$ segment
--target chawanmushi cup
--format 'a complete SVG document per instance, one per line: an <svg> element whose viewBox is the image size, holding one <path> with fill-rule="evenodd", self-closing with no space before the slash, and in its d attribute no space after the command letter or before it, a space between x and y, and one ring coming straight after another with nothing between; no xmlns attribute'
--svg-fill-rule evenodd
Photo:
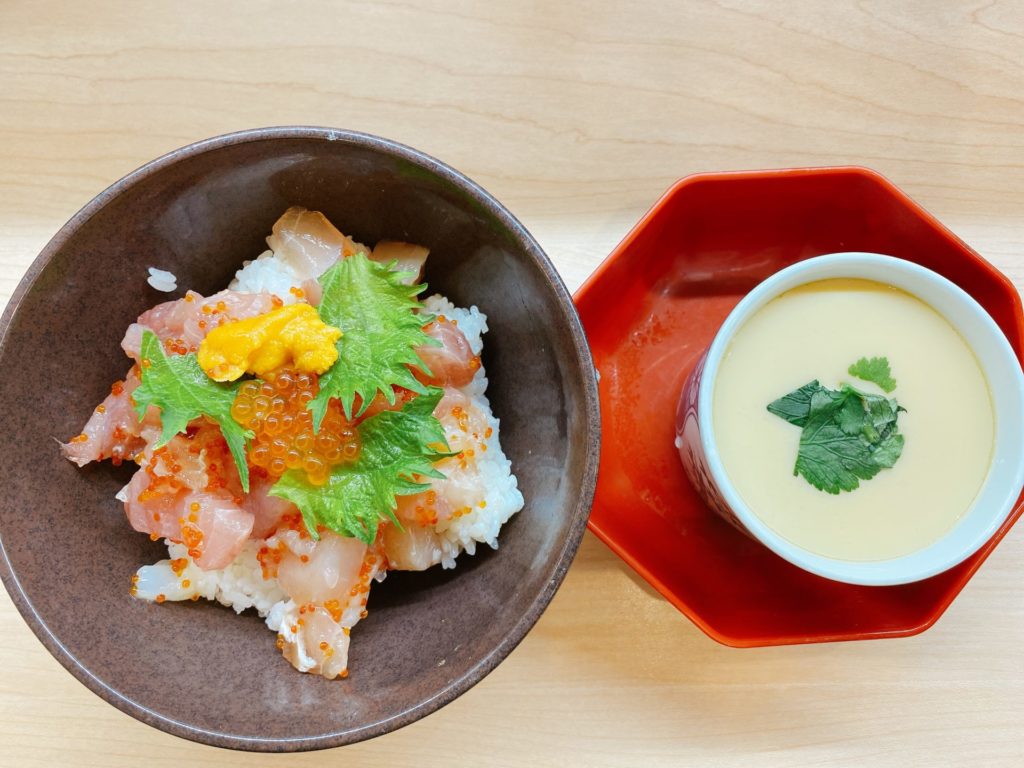
<svg viewBox="0 0 1024 768"><path fill-rule="evenodd" d="M929 578L962 562L985 544L1011 513L1024 484L1024 375L1016 355L999 326L977 301L949 280L916 263L879 254L850 252L824 255L793 264L766 279L748 293L730 313L682 388L676 416L676 445L688 477L708 507L789 562L817 575L846 583L874 586L905 584ZM859 278L894 286L925 302L947 320L973 351L988 383L994 411L995 431L992 460L987 477L970 506L947 533L932 544L905 556L875 561L852 561L826 557L799 546L767 526L738 494L718 453L713 416L713 402L719 365L737 331L756 312L784 292L809 283L832 278Z"/></svg>

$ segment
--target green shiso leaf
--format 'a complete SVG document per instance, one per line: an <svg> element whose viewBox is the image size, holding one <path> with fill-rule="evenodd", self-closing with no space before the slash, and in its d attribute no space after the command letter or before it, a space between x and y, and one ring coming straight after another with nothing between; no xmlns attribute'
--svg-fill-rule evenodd
<svg viewBox="0 0 1024 768"><path fill-rule="evenodd" d="M231 408L241 382L219 383L209 378L199 365L195 353L167 356L158 337L147 329L143 334L141 349L141 383L131 395L140 419L144 418L147 407L153 405L160 410L162 432L156 447L163 446L176 434L185 432L190 421L203 416L217 423L235 462L244 491L249 491L249 475L245 454L247 441L253 438L253 433L243 428L231 415Z"/></svg>
<svg viewBox="0 0 1024 768"><path fill-rule="evenodd" d="M432 413L444 394L442 389L430 387L425 394L415 397L400 410L380 412L360 423L357 428L361 442L360 454L354 462L335 466L324 486L312 486L300 470L288 470L271 489L270 494L290 501L298 507L311 537L319 539L318 526L322 525L340 535L357 538L369 545L375 540L380 521L387 520L400 526L395 514L397 496L414 494L430 489L430 484L424 478L444 479L444 475L434 467L434 462L450 456L443 426Z"/></svg>
<svg viewBox="0 0 1024 768"><path fill-rule="evenodd" d="M402 387L422 395L428 390L415 377L411 369L416 368L429 376L430 371L415 351L417 347L440 344L422 330L434 317L422 312L422 304L415 298L426 288L425 284L406 286L402 282L410 273L393 271L359 253L336 263L318 279L324 291L318 310L322 321L343 330L337 344L339 359L319 380L320 391L309 407L314 419L314 430L319 430L331 397L338 397L347 418L352 418L355 396L360 396L361 405L356 415L361 415L380 391L392 406L395 402L394 387Z"/></svg>

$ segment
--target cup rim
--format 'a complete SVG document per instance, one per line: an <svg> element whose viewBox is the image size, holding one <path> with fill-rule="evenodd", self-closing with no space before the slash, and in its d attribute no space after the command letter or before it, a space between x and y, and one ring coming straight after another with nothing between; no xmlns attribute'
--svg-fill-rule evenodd
<svg viewBox="0 0 1024 768"><path fill-rule="evenodd" d="M1017 381L1004 399L1017 414L1024 414L1024 372L1005 335L985 309L968 293L943 276L916 263L883 254L863 252L841 252L806 259L786 267L754 287L729 314L708 348L698 391L698 424L702 448L714 483L731 511L754 537L778 555L804 570L837 581L868 586L889 586L919 581L950 569L975 553L993 536L1012 511L1024 483L1024 430L1003 427L1007 441L1000 454L999 415L991 380L991 369L979 357L979 365L985 374L996 413L997 431L989 473L971 504L954 526L929 546L898 557L874 561L843 560L816 554L786 539L761 520L743 500L732 483L721 460L714 431L713 398L720 361L736 333L753 313L787 290L819 280L846 277L883 281L864 272L879 269L920 286L930 286L970 314L994 350L999 362ZM947 551L963 523L979 505L979 499L994 504L983 528L969 536L952 552ZM929 305L962 334L961 325L905 284L897 286ZM994 468L1003 460L1005 468L997 478ZM1006 454L1012 454L1012 461L1006 465Z"/></svg>

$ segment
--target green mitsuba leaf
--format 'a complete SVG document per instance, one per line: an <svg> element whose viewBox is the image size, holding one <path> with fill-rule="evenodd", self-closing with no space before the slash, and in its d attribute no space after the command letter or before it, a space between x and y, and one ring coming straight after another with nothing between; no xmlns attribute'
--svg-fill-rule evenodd
<svg viewBox="0 0 1024 768"><path fill-rule="evenodd" d="M817 393L830 393L816 379L809 383L774 401L767 406L767 410L794 425L800 427L805 426L810 411L811 397Z"/></svg>
<svg viewBox="0 0 1024 768"><path fill-rule="evenodd" d="M896 387L896 381L892 376L888 360L884 357L875 357L869 358L863 357L849 367L848 373L856 378L876 384L886 393L891 393Z"/></svg>
<svg viewBox="0 0 1024 768"><path fill-rule="evenodd" d="M895 400L862 392L846 384L838 390L830 390L813 381L767 405L768 411L802 429L794 473L803 477L816 488L831 494L855 490L863 480L870 480L882 469L892 467L901 455L904 445L904 436L898 433L897 418L902 409Z"/></svg>

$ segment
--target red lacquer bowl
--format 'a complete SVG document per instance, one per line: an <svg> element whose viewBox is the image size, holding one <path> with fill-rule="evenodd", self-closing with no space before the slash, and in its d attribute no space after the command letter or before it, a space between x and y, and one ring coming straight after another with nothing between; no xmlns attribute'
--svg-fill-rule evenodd
<svg viewBox="0 0 1024 768"><path fill-rule="evenodd" d="M925 631L940 616L1024 510L1024 495L1000 530L976 554L954 568L925 581L893 587L864 587L826 580L791 565L708 510L687 481L674 446L674 412L682 384L730 310L755 285L779 269L806 258L839 251L879 252L914 261L943 275L971 294L1001 326L1019 359L1024 358L1024 319L1018 294L1010 281L881 175L862 168L825 168L693 175L673 185L574 295L599 371L603 427L600 475L589 528L709 636L727 645L742 647L905 636Z"/></svg>

